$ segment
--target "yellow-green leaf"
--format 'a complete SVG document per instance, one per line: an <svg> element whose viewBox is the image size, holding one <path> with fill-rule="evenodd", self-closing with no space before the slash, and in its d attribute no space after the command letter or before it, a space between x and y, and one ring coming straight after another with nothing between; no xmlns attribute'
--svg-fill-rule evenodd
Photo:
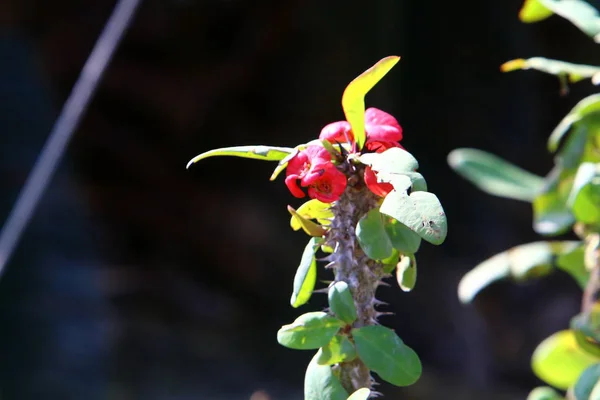
<svg viewBox="0 0 600 400"><path fill-rule="evenodd" d="M535 374L541 379L550 385L562 390L566 390L575 383L583 371L592 364L597 363L599 359L583 351L578 345L572 330L563 330L552 335L540 343L534 352L532 358L532 368Z"/></svg>
<svg viewBox="0 0 600 400"><path fill-rule="evenodd" d="M366 388L361 388L354 392L347 400L367 400L369 397L371 393L370 389Z"/></svg>
<svg viewBox="0 0 600 400"><path fill-rule="evenodd" d="M547 8L538 0L525 0L525 1L519 13L519 19L523 22L527 23L531 23L543 20L554 14L551 10Z"/></svg>
<svg viewBox="0 0 600 400"><path fill-rule="evenodd" d="M317 267L315 253L319 245L318 239L313 237L308 243L305 248L302 255L300 264L295 275L293 285L293 291L290 302L292 307L296 308L306 303L310 298L313 292L316 283Z"/></svg>
<svg viewBox="0 0 600 400"><path fill-rule="evenodd" d="M294 149L285 147L278 147L258 145L250 145L248 146L241 146L222 148L211 150L198 155L188 162L186 168L189 168L193 164L203 159L216 156L230 156L271 161L279 161L285 159L288 155L292 153Z"/></svg>
<svg viewBox="0 0 600 400"><path fill-rule="evenodd" d="M379 61L373 66L354 79L346 88L342 97L342 106L347 120L351 125L358 148L361 150L366 140L364 114L365 112L365 104L364 97L388 72L399 61L400 57L396 56L389 56Z"/></svg>
<svg viewBox="0 0 600 400"><path fill-rule="evenodd" d="M329 218L333 218L333 213L330 209L331 205L320 201L316 199L311 199L299 207L296 213L306 219L316 219L322 225L327 225L330 223ZM295 215L293 213L290 222L290 226L296 231L302 228L302 221Z"/></svg>
<svg viewBox="0 0 600 400"><path fill-rule="evenodd" d="M288 210L294 219L295 218L297 220L303 230L309 235L315 237L320 237L324 235L328 231L320 225L306 218L298 213L295 209L288 205Z"/></svg>

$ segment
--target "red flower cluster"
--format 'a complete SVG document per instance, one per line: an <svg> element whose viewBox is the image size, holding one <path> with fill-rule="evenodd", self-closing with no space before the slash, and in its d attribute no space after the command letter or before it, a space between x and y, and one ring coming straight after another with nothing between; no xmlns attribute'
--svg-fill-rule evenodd
<svg viewBox="0 0 600 400"><path fill-rule="evenodd" d="M402 147L398 142L403 138L402 129L395 118L391 115L383 111L376 108L368 108L365 112L365 126L366 138L365 147L368 151L380 153L392 147ZM342 143L346 142L353 143L354 139L350 124L346 121L339 121L329 124L323 128L319 137L321 140L325 139L332 143L338 142ZM365 169L364 177L365 183L370 190L377 195L383 197L393 190L393 186L388 183L378 183L376 175L368 165Z"/></svg>
<svg viewBox="0 0 600 400"><path fill-rule="evenodd" d="M294 196L301 198L306 195L300 186L308 188L308 195L323 202L330 203L337 200L345 190L347 182L346 176L333 165L330 154L324 147L317 145L310 145L299 153L288 162L285 183ZM370 108L365 111L365 129L366 135L365 150L380 153L392 147L403 147L398 143L402 138L402 129L395 118L389 114L376 108ZM354 136L348 121L339 121L327 125L322 129L319 139L328 141L332 143L354 143ZM382 197L388 194L394 188L388 183L378 183L376 175L367 165L364 175L365 184L375 194Z"/></svg>
<svg viewBox="0 0 600 400"><path fill-rule="evenodd" d="M285 183L291 192L295 197L301 198L306 195L298 185L298 180L301 186L308 187L308 195L325 203L330 203L337 200L345 190L346 186L346 176L333 165L331 161L331 156L326 149L318 145L310 145L290 160L287 167Z"/></svg>

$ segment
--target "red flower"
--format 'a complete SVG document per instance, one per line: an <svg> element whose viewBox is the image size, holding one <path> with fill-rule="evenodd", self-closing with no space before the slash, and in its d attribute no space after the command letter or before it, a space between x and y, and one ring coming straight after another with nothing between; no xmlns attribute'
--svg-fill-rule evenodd
<svg viewBox="0 0 600 400"><path fill-rule="evenodd" d="M392 147L399 147L398 142L403 138L402 129L395 118L391 115L383 111L376 108L368 108L365 112L365 131L367 136L365 147L371 151L376 151L383 147L386 149ZM323 128L318 139L325 139L332 143L338 142L342 143L355 140L350 124L346 121L339 121L327 125Z"/></svg>
<svg viewBox="0 0 600 400"><path fill-rule="evenodd" d="M347 183L346 176L333 165L330 163L324 165L321 177L308 186L308 193L309 197L313 198L325 203L330 203L338 200L345 190Z"/></svg>
<svg viewBox="0 0 600 400"><path fill-rule="evenodd" d="M346 186L346 176L333 165L331 161L331 156L325 148L316 145L312 145L301 151L289 161L286 171L286 177L285 182L291 193L296 197L301 198L305 196L304 192L298 185L299 180L301 187L308 187L308 193L311 198L315 198L323 202L329 203L338 199L344 191Z"/></svg>

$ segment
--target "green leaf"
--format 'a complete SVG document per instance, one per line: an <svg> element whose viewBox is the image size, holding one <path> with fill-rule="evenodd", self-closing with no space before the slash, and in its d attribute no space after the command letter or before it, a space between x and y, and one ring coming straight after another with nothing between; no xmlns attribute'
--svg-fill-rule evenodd
<svg viewBox="0 0 600 400"><path fill-rule="evenodd" d="M557 166L553 170L547 178L546 188L542 194L535 198L533 203L534 219L533 227L536 232L543 235L556 235L564 233L571 227L575 220L573 215L567 205L567 198L570 192L573 178L572 173Z"/></svg>
<svg viewBox="0 0 600 400"><path fill-rule="evenodd" d="M311 238L303 252L300 264L296 272L294 279L292 296L290 302L292 307L296 308L306 303L311 297L316 281L317 269L317 265L315 257L315 253L319 245L319 242L317 238Z"/></svg>
<svg viewBox="0 0 600 400"><path fill-rule="evenodd" d="M400 59L400 57L394 56L390 56L380 60L373 66L354 79L346 88L342 97L342 106L347 120L350 124L359 150L363 147L366 140L364 115L365 111L365 103L364 98L369 91L387 74Z"/></svg>
<svg viewBox="0 0 600 400"><path fill-rule="evenodd" d="M328 294L329 305L333 313L341 320L351 325L357 318L357 312L352 295L347 283L343 281L339 281L330 287Z"/></svg>
<svg viewBox="0 0 600 400"><path fill-rule="evenodd" d="M370 389L366 388L361 388L354 392L347 400L367 400L369 397L371 393Z"/></svg>
<svg viewBox="0 0 600 400"><path fill-rule="evenodd" d="M384 228L383 217L377 208L374 208L369 211L361 218L357 224L355 232L358 241L361 248L369 258L376 260L386 259L392 255L393 249L392 244Z"/></svg>
<svg viewBox="0 0 600 400"><path fill-rule="evenodd" d="M344 324L344 322L323 312L310 312L300 316L291 324L282 326L277 334L277 339L280 344L288 348L304 350L307 349L317 349L328 344Z"/></svg>
<svg viewBox="0 0 600 400"><path fill-rule="evenodd" d="M583 32L594 39L595 43L600 41L598 36L600 33L600 17L597 10L585 1L581 0L538 0L542 5L556 14L568 20Z"/></svg>
<svg viewBox="0 0 600 400"><path fill-rule="evenodd" d="M521 21L527 23L531 23L543 20L554 14L553 12L547 8L543 6L540 0L525 0L525 1L519 13L519 17Z"/></svg>
<svg viewBox="0 0 600 400"><path fill-rule="evenodd" d="M304 400L347 400L348 394L341 384L339 380L333 372L331 367L327 365L319 365L317 362L317 355L315 355L309 364L306 371L304 387Z"/></svg>
<svg viewBox="0 0 600 400"><path fill-rule="evenodd" d="M558 148L560 141L567 131L577 122L589 115L600 111L600 94L594 94L583 99L568 113L554 130L551 135L548 142L548 150L554 153Z"/></svg>
<svg viewBox="0 0 600 400"><path fill-rule="evenodd" d="M438 199L434 194L426 192L413 192L408 195L404 193L394 190L386 196L380 208L380 212L394 218L416 233L425 240L436 245L443 243L447 234L447 223L445 213Z"/></svg>
<svg viewBox="0 0 600 400"><path fill-rule="evenodd" d="M410 229L405 225L392 218L387 218L384 222L384 227L393 247L403 253L416 253L420 247L421 237Z"/></svg>
<svg viewBox="0 0 600 400"><path fill-rule="evenodd" d="M462 278L458 288L458 295L461 302L470 303L478 292L495 281L509 277L519 281L533 277L545 275L551 271L555 256L572 251L581 242L573 241L558 241L554 242L535 242L517 246L496 255L479 264Z"/></svg>
<svg viewBox="0 0 600 400"><path fill-rule="evenodd" d="M203 159L216 156L230 156L271 161L278 161L283 159L294 151L292 148L257 145L252 145L250 146L239 146L216 149L205 152L195 157L187 163L186 169L188 168L193 164Z"/></svg>
<svg viewBox="0 0 600 400"><path fill-rule="evenodd" d="M285 170L288 164L288 162L298 154L300 150L304 149L306 147L306 143L301 145L297 146L293 149L291 153L281 160L279 162L277 166L272 174L270 178L270 182L271 181L275 180L280 173L284 170Z"/></svg>
<svg viewBox="0 0 600 400"><path fill-rule="evenodd" d="M358 355L367 367L377 373L384 380L397 386L407 386L416 382L419 378L422 372L422 367L418 355L400 339L393 330L379 325L352 329L352 335L354 339Z"/></svg>
<svg viewBox="0 0 600 400"><path fill-rule="evenodd" d="M297 214L306 219L317 219L318 223L322 225L329 225L330 223L329 219L333 218L334 214L331 210L331 205L320 201L316 199L311 199L300 206L296 212ZM292 229L296 231L302 228L303 224L303 221L295 215L292 215L290 222Z"/></svg>
<svg viewBox="0 0 600 400"><path fill-rule="evenodd" d="M364 154L359 157L360 162L371 167L373 171L377 172L379 177L380 174L388 174L392 175L399 174L403 174L416 171L419 166L417 160L410 153L403 149L399 148L390 148L381 153L370 153Z"/></svg>
<svg viewBox="0 0 600 400"><path fill-rule="evenodd" d="M393 255L388 258L381 260L381 262L383 265L384 272L388 274L392 272L396 267L399 261L400 255L399 251L395 249L394 249L392 254Z"/></svg>
<svg viewBox="0 0 600 400"><path fill-rule="evenodd" d="M586 269L584 259L585 247L581 245L568 252L559 255L556 259L556 263L557 267L571 275L582 289L586 289L585 288L589 279L589 273Z"/></svg>
<svg viewBox="0 0 600 400"><path fill-rule="evenodd" d="M317 353L317 363L320 365L333 365L342 362L346 362L354 360L356 357L356 351L354 346L347 336L337 335L325 346L321 347Z"/></svg>
<svg viewBox="0 0 600 400"><path fill-rule="evenodd" d="M410 292L414 287L416 283L417 275L417 267L416 260L413 254L409 254L403 256L397 266L396 274L398 283L401 289L405 292Z"/></svg>
<svg viewBox="0 0 600 400"><path fill-rule="evenodd" d="M585 369L578 378L573 390L576 400L589 400L593 389L596 384L600 381L600 364L594 364Z"/></svg>
<svg viewBox="0 0 600 400"><path fill-rule="evenodd" d="M526 400L563 400L564 398L556 391L552 388L548 387L538 387L531 391Z"/></svg>
<svg viewBox="0 0 600 400"><path fill-rule="evenodd" d="M589 312L582 312L571 319L570 326L575 335L575 338L580 348L593 356L600 357L600 304L595 303Z"/></svg>
<svg viewBox="0 0 600 400"><path fill-rule="evenodd" d="M573 331L569 330L563 330L552 335L540 343L537 347L532 356L532 368L536 376L550 385L562 390L566 390L575 383L582 372L589 366L598 362L598 358L590 355L581 349L577 344Z"/></svg>
<svg viewBox="0 0 600 400"><path fill-rule="evenodd" d="M448 164L460 175L471 182L480 189L492 195L531 202L541 191L544 183L543 178L528 172L492 154L480 150L467 148L462 148L451 151L448 156Z"/></svg>
<svg viewBox="0 0 600 400"><path fill-rule="evenodd" d="M310 236L316 237L320 237L324 236L327 232L325 228L318 224L306 218L297 212L295 209L288 205L287 209L291 213L292 217L301 228Z"/></svg>
<svg viewBox="0 0 600 400"><path fill-rule="evenodd" d="M600 169L596 164L587 162L581 164L577 172L567 203L571 208L576 219L581 222L588 224L596 224L600 223L600 188Z"/></svg>
<svg viewBox="0 0 600 400"><path fill-rule="evenodd" d="M502 72L508 72L520 69L523 70L534 69L548 74L567 78L569 82L574 83L590 77L595 85L600 72L600 67L596 66L581 64L575 64L557 60L540 57L534 57L527 59L517 59L508 61L501 66Z"/></svg>
<svg viewBox="0 0 600 400"><path fill-rule="evenodd" d="M399 148L391 148L381 153L370 153L364 154L359 157L360 162L371 167L376 173L378 182L391 183L397 191L403 192L411 186L413 191L427 191L427 186L426 181L420 173L415 172L418 167L418 162L412 155L403 149Z"/></svg>

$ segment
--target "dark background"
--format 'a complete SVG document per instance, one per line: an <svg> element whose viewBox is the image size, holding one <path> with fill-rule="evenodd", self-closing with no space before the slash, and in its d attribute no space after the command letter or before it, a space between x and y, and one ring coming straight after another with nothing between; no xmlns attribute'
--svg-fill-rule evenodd
<svg viewBox="0 0 600 400"><path fill-rule="evenodd" d="M498 65L512 58L542 56L592 64L600 62L594 42L558 16L532 26L519 23L517 16L522 1L398 1L144 0L57 174L0 285L0 394L3 399L223 399L282 400L302 398L303 372L313 352L290 351L276 344L275 331L303 312L319 309L326 300L319 294L298 311L289 306L292 278L307 237L290 229L286 204L299 205L281 181L268 182L274 164L233 158L210 159L186 171L189 158L207 149L239 144L295 145L315 138L323 125L343 118L339 99L347 83L382 57L396 53L403 59L367 97L367 103L394 114L404 129L403 145L417 157L431 190L441 199L449 220L449 237L441 247L424 244L419 253L419 281L413 293L402 293L393 282L379 293L396 315L382 318L421 356L425 374L416 385L403 389L380 386L388 399L521 399L538 383L529 370L529 358L538 341L566 326L578 307L580 294L575 284L559 272L544 280L521 285L498 282L480 295L473 306L460 305L455 291L461 276L480 261L511 246L538 238L532 231L529 204L486 196L455 175L446 165L446 153L457 147L475 147L491 151L536 173L545 174L553 162L544 145L552 128L579 99L595 90L589 82L573 85L568 96L560 96L558 79L535 72L500 73ZM5 218L115 2L111 1L42 0L3 0L0 4L0 210Z"/></svg>

